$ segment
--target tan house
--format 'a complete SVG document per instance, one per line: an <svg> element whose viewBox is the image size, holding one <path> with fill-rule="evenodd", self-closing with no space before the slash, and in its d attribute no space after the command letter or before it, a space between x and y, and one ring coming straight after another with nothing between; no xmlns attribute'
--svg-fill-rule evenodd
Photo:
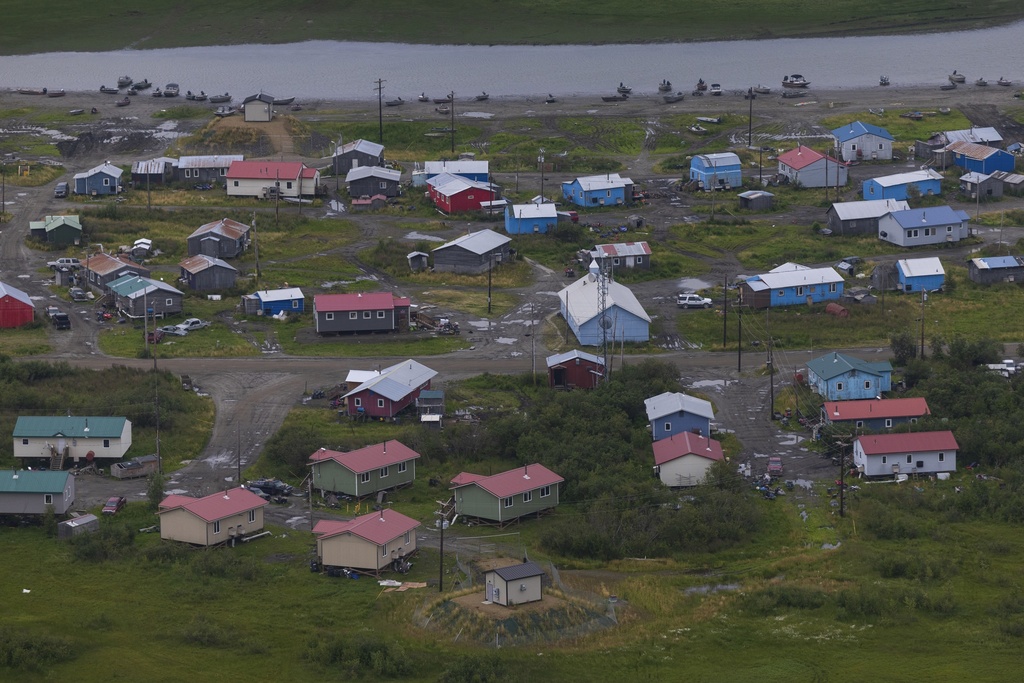
<svg viewBox="0 0 1024 683"><path fill-rule="evenodd" d="M262 531L264 526L264 507L269 503L254 493L242 487L238 487L201 498L172 494L161 502L158 510L161 538L203 546L213 546Z"/></svg>
<svg viewBox="0 0 1024 683"><path fill-rule="evenodd" d="M415 529L420 526L419 522L391 509L384 509L349 521L321 520L312 529L317 538L317 554L321 567L343 567L377 575L383 570L389 568L400 568L417 549Z"/></svg>
<svg viewBox="0 0 1024 683"><path fill-rule="evenodd" d="M542 590L545 573L535 562L525 561L525 562L496 569L486 572L484 579L485 585L485 599L490 602L508 606L543 600Z"/></svg>
<svg viewBox="0 0 1024 683"><path fill-rule="evenodd" d="M654 468L657 475L665 486L675 487L695 486L704 482L708 471L713 464L724 459L723 449L718 441L690 432L681 432L654 442L653 447L655 463Z"/></svg>

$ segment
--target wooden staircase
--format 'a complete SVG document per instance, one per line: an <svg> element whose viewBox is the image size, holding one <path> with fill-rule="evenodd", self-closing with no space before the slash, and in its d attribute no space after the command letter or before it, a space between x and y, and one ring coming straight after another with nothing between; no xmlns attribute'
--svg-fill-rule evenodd
<svg viewBox="0 0 1024 683"><path fill-rule="evenodd" d="M51 455L49 467L50 470L63 471L67 457L69 454L69 447L66 446L62 451L58 451L56 447L51 446Z"/></svg>

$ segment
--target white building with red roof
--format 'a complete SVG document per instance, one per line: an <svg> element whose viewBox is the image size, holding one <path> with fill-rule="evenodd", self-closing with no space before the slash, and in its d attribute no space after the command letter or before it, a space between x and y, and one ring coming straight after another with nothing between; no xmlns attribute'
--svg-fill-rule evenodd
<svg viewBox="0 0 1024 683"><path fill-rule="evenodd" d="M681 432L660 440L653 443L654 465L655 472L666 486L673 487L695 486L703 483L711 466L716 462L725 460L721 444L717 441L691 432Z"/></svg>
<svg viewBox="0 0 1024 683"><path fill-rule="evenodd" d="M158 510L161 538L203 546L213 546L262 531L264 524L263 508L268 504L262 497L242 487L232 489L200 498L185 495L171 494L160 503Z"/></svg>
<svg viewBox="0 0 1024 683"><path fill-rule="evenodd" d="M378 575L381 571L390 567L401 570L404 563L417 549L415 529L420 526L419 522L392 509L383 509L348 521L334 520L320 520L311 531L316 535L317 555L322 567L342 567Z"/></svg>
<svg viewBox="0 0 1024 683"><path fill-rule="evenodd" d="M871 477L890 476L900 474L934 474L955 471L958 446L952 431L939 431L893 434L863 435L856 438L853 444L853 459L855 467L864 475Z"/></svg>
<svg viewBox="0 0 1024 683"><path fill-rule="evenodd" d="M845 401L825 401L821 410L821 421L823 425L848 425L860 430L881 431L901 424L914 423L931 414L926 399L922 397L906 398L849 400Z"/></svg>
<svg viewBox="0 0 1024 683"><path fill-rule="evenodd" d="M630 242L603 244L596 245L590 253L590 258L602 267L602 272L607 272L604 266L610 266L614 269L623 268L650 268L651 246L645 241L638 242Z"/></svg>
<svg viewBox="0 0 1024 683"><path fill-rule="evenodd" d="M249 161L232 161L225 179L228 196L255 197L273 200L275 193L281 198L313 197L320 182L319 171L299 162Z"/></svg>
<svg viewBox="0 0 1024 683"><path fill-rule="evenodd" d="M321 448L309 457L314 487L320 490L322 495L330 493L341 494L359 498L372 495L382 490L392 489L414 483L416 471L416 461L421 455L397 440L389 440L382 443L370 445L353 451L342 452Z"/></svg>
<svg viewBox="0 0 1024 683"><path fill-rule="evenodd" d="M778 155L778 173L787 178L791 184L806 188L846 186L848 179L848 166L844 163L820 153L812 149L799 145L794 149Z"/></svg>
<svg viewBox="0 0 1024 683"><path fill-rule="evenodd" d="M350 333L389 332L404 332L409 330L409 313L411 302L409 298L395 295L390 292L358 292L341 294L319 294L314 296L314 311L315 331L320 335Z"/></svg>
<svg viewBox="0 0 1024 683"><path fill-rule="evenodd" d="M497 524L501 526L529 515L540 514L557 506L559 501L559 485L564 482L563 478L542 465L535 463L490 476L463 472L452 479L450 488L453 490L458 514Z"/></svg>

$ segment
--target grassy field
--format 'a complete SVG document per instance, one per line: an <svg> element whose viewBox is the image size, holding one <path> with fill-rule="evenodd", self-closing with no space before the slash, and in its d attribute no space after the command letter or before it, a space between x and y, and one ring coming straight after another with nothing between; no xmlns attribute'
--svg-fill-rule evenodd
<svg viewBox="0 0 1024 683"><path fill-rule="evenodd" d="M468 0L454 0L439 8L414 8L398 0L358 0L340 5L328 4L224 1L214 4L186 0L171 7L157 0L143 0L124 8L84 7L72 0L54 0L43 14L29 0L11 0L5 7L5 21L0 29L0 45L5 54L22 54L54 50L46 35L55 32L66 37L59 49L70 51L167 48L180 46L294 42L312 40L390 41L439 44L509 44L626 43L863 34L975 28L1022 18L1024 11L1015 0L934 0L909 0L898 5L850 0L822 3L805 0L764 3L746 0L715 4L681 4L668 0L653 0L638 8L610 0L583 3L576 1L515 0L503 6L503 20L499 23Z"/></svg>

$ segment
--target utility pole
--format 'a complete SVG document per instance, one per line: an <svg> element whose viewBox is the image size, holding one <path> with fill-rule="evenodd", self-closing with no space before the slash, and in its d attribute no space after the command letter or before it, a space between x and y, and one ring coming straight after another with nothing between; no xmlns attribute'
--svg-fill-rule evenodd
<svg viewBox="0 0 1024 683"><path fill-rule="evenodd" d="M842 440L838 440L839 458L839 513L841 517L845 517L845 465L846 443Z"/></svg>
<svg viewBox="0 0 1024 683"><path fill-rule="evenodd" d="M750 87L747 94L749 102L748 127L748 149L752 144L752 108L755 95L752 87Z"/></svg>
<svg viewBox="0 0 1024 683"><path fill-rule="evenodd" d="M338 164L338 157L341 150L343 139L343 134L339 134L339 138L334 152L333 159L334 173L336 181L336 193L340 192L340 182Z"/></svg>
<svg viewBox="0 0 1024 683"><path fill-rule="evenodd" d="M375 81L376 85L376 89L378 96L379 139L379 143L383 144L384 141L383 136L382 101L382 95L383 85L386 81L379 78Z"/></svg>
<svg viewBox="0 0 1024 683"><path fill-rule="evenodd" d="M260 270L258 248L258 240L256 228L256 214L254 210L251 224L253 235L253 239L256 274L256 284L258 285L261 273Z"/></svg>
<svg viewBox="0 0 1024 683"><path fill-rule="evenodd" d="M488 314L491 315L492 305L492 283L493 259L493 251L489 255L488 280L488 291L487 296Z"/></svg>
<svg viewBox="0 0 1024 683"><path fill-rule="evenodd" d="M742 372L742 308L737 308L738 326L737 353L738 351L737 360L737 372Z"/></svg>
<svg viewBox="0 0 1024 683"><path fill-rule="evenodd" d="M926 291L922 288L921 297L921 307L920 338L920 356L923 361L925 355L925 343L924 320L924 304L927 299Z"/></svg>
<svg viewBox="0 0 1024 683"><path fill-rule="evenodd" d="M774 369L772 351L772 338L770 332L770 306L766 310L766 332L768 337L767 346L767 368L770 379L770 413L773 420L775 415L774 404Z"/></svg>
<svg viewBox="0 0 1024 683"><path fill-rule="evenodd" d="M158 468L158 473L162 473L162 462L160 448L160 418L159 395L159 375L156 371L156 358L154 353L154 381L155 403L156 443L156 453Z"/></svg>
<svg viewBox="0 0 1024 683"><path fill-rule="evenodd" d="M444 531L456 521L458 515L454 515L450 521L448 518L454 507L454 497L446 502L440 501L436 501L441 508L434 513L437 518L434 525L440 530L440 549L439 572L439 592L443 592L444 562Z"/></svg>
<svg viewBox="0 0 1024 683"><path fill-rule="evenodd" d="M455 116L455 95L454 91L451 91L449 96L450 102L450 111L451 117L450 130L451 148L451 152L455 153L455 124L454 120Z"/></svg>
<svg viewBox="0 0 1024 683"><path fill-rule="evenodd" d="M538 162L540 166L540 195L543 200L544 194L544 180L545 148L539 148L540 154L538 157Z"/></svg>
<svg viewBox="0 0 1024 683"><path fill-rule="evenodd" d="M279 213L280 191L280 187L279 170L276 174L275 189L275 226L279 225Z"/></svg>
<svg viewBox="0 0 1024 683"><path fill-rule="evenodd" d="M240 487L242 483L241 451L240 446L240 429L238 424L236 421L236 453L237 475L237 483Z"/></svg>
<svg viewBox="0 0 1024 683"><path fill-rule="evenodd" d="M727 324L728 302L728 292L727 288L728 282L728 276L723 278L723 351L726 347L727 343Z"/></svg>

